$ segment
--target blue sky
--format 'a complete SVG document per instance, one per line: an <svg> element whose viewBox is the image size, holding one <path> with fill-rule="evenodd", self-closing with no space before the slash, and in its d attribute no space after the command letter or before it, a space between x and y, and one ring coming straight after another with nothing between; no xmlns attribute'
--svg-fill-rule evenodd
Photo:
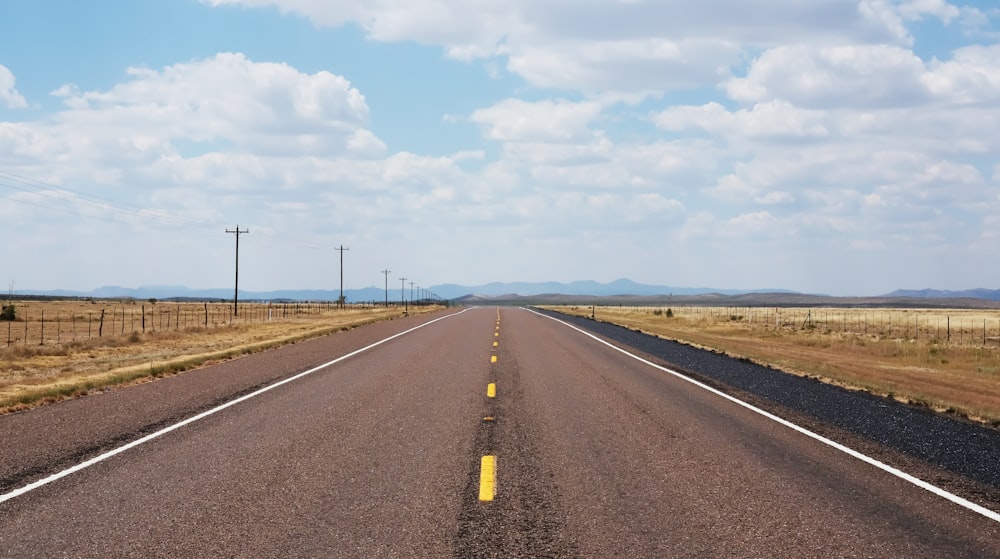
<svg viewBox="0 0 1000 559"><path fill-rule="evenodd" d="M381 286L386 267L421 284L630 279L665 285L750 289L777 288L844 295L873 295L899 288L998 288L1000 220L1000 12L993 3L928 0L657 0L364 1L358 0L98 0L92 1L14 0L0 4L0 254L0 279L18 289L89 289L105 285L230 286L233 239L225 228L250 228L240 245L242 289L338 288L338 246L345 245L345 287Z"/></svg>

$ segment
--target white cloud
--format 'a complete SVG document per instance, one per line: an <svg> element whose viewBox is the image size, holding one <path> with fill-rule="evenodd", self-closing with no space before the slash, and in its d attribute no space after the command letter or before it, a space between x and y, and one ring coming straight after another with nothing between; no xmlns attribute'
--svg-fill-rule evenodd
<svg viewBox="0 0 1000 559"><path fill-rule="evenodd" d="M780 41L827 45L851 43L908 45L911 41L899 11L909 14L938 13L937 6L916 3L899 6L884 0L861 0L857 5L841 0L758 0L752 3L739 0L600 2L514 0L499 3L480 0L386 0L375 3L353 0L332 3L321 0L201 0L211 5L271 6L309 18L316 25L334 27L349 23L360 25L375 40L399 42L411 41L440 46L449 56L466 61L507 58L507 69L536 86L579 89L594 94L609 92L659 91L713 85L742 63L743 52L774 46ZM495 66L487 62L487 70L495 72Z"/></svg>
<svg viewBox="0 0 1000 559"><path fill-rule="evenodd" d="M109 90L74 93L73 88L59 91L69 109L58 117L66 126L85 125L97 121L123 131L141 129L154 130L161 136L204 142L224 141L236 146L257 151L292 152L341 152L353 145L365 150L373 148L371 139L358 141L355 132L367 123L368 109L363 96L343 78L324 71L310 75L301 73L285 64L256 63L239 54L222 53L208 59L174 65L161 70L129 68L130 80Z"/></svg>
<svg viewBox="0 0 1000 559"><path fill-rule="evenodd" d="M578 89L589 92L659 91L689 88L714 83L728 74L730 66L739 60L739 47L735 43L713 39L690 39L681 41L653 37L644 39L607 41L571 41L552 44L529 44L510 49L507 69L523 77L535 86Z"/></svg>
<svg viewBox="0 0 1000 559"><path fill-rule="evenodd" d="M306 75L285 64L253 62L241 54L224 54L158 69L131 68L128 80L106 90L81 91L75 86L63 86L52 94L63 99L66 109L43 121L0 125L0 144L9 144L22 167L42 169L53 163L60 164L67 180L95 180L104 184L133 180L196 181L204 187L231 189L266 174L261 161L267 157L308 156L367 158L384 156L386 145L367 128L368 110L364 97L343 78L324 71ZM295 180L272 175L267 178L282 183Z"/></svg>
<svg viewBox="0 0 1000 559"><path fill-rule="evenodd" d="M958 104L983 104L997 106L1000 102L1000 45L985 46L969 46L957 50L950 61L934 61L931 65L930 70L921 76L922 83L935 98Z"/></svg>
<svg viewBox="0 0 1000 559"><path fill-rule="evenodd" d="M636 261L649 276L672 277L690 270L712 270L719 282L692 275L694 282L733 288L732 272L745 282L792 288L777 273L821 267L823 259L857 265L856 251L912 257L933 252L957 260L996 237L1000 176L993 154L1000 152L1000 48L986 41L926 60L917 55L924 27L950 27L950 40L972 30L988 34L987 14L939 0L676 0L642 1L516 0L500 3L477 0L203 0L206 4L275 7L325 28L356 24L370 40L438 46L442 56L481 65L492 77L477 111L464 104L442 119L454 133L441 153L402 151L385 143L369 124L369 106L362 91L334 71L302 72L307 56L281 53L280 64L229 52L156 68L133 68L117 86L61 86L52 91L63 107L33 122L0 122L0 167L61 185L85 185L88 191L194 220L213 243L230 246L215 224L251 224L247 262L285 286L302 277L276 262L319 264L327 259L287 245L329 246L332 240L355 246L349 258L379 260L367 268L391 267L417 277L421 266L464 258L453 274L490 272L490 279L553 279L553 274L591 274L592 269L565 255L581 244L602 257L602 269L633 271ZM122 236L115 226L122 216L72 197L34 194L22 200L90 212L113 221L97 233L81 226L73 231L80 242ZM144 220L129 216L125 251L141 252ZM0 107L25 103L0 66ZM45 207L18 212L2 202L0 214L40 224ZM192 264L207 269L221 259L217 254ZM356 84L381 85L357 69ZM932 17L946 25L916 25ZM426 109L414 95L412 111ZM478 127L480 138L462 136ZM495 238L519 241L488 245Z"/></svg>
<svg viewBox="0 0 1000 559"><path fill-rule="evenodd" d="M924 63L908 49L884 45L853 45L833 47L784 46L769 49L753 62L745 78L733 78L726 83L726 91L732 99L747 102L757 102L771 100L783 100L800 107L829 109L838 107L877 108L913 106L926 101L928 96L921 83Z"/></svg>
<svg viewBox="0 0 1000 559"><path fill-rule="evenodd" d="M729 137L747 138L756 140L791 141L827 138L830 134L828 112L798 108L785 101L770 101L757 104L750 109L742 109L732 112L727 111L722 105L714 102L699 107L683 106L673 107L653 115L653 120L660 128L673 131L700 130Z"/></svg>
<svg viewBox="0 0 1000 559"><path fill-rule="evenodd" d="M477 110L469 117L471 121L483 125L486 129L486 136L491 139L505 141L544 142L575 142L590 136L589 125L600 115L602 107L596 102L582 102L576 103L563 100L549 100L537 102L528 102L516 99L507 99L491 107Z"/></svg>
<svg viewBox="0 0 1000 559"><path fill-rule="evenodd" d="M900 15L909 20L918 20L922 19L924 15L930 15L939 19L945 23L949 23L954 20L960 17L961 13L959 8L944 0L904 0L897 8Z"/></svg>
<svg viewBox="0 0 1000 559"><path fill-rule="evenodd" d="M12 109L27 108L27 103L24 97L19 93L15 87L15 78L13 74L7 67L0 65L0 105Z"/></svg>

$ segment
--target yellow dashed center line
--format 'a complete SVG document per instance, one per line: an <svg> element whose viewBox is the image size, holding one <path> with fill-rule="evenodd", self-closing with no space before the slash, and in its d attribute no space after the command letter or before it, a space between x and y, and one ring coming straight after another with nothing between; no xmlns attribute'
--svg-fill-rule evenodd
<svg viewBox="0 0 1000 559"><path fill-rule="evenodd" d="M481 461L479 496L479 501L493 501L496 489L496 455L483 455ZM492 399L496 397L496 383L489 383L487 386L487 397ZM494 337L499 337L500 323L500 312L498 308L497 313L497 319ZM497 363L498 359L494 348L489 362L493 363ZM492 416L483 417L483 422L487 423L491 423L496 419ZM493 348L498 347L498 341L493 341Z"/></svg>
<svg viewBox="0 0 1000 559"><path fill-rule="evenodd" d="M480 482L479 501L493 501L495 494L495 483L496 457L492 455L487 455L482 457L481 462Z"/></svg>

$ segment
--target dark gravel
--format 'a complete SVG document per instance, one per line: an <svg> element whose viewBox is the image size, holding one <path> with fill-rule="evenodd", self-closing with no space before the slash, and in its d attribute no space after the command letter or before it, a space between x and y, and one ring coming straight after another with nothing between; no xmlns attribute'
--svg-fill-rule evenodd
<svg viewBox="0 0 1000 559"><path fill-rule="evenodd" d="M635 331L613 324L551 312L540 311L659 359L715 386L722 385L735 388L901 452L980 483L1000 489L1000 431L959 419L862 392L852 391L743 360Z"/></svg>

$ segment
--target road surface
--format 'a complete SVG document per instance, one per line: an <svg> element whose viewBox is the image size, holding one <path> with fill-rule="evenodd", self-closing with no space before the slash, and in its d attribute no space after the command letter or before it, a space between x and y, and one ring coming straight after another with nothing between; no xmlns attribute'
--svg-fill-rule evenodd
<svg viewBox="0 0 1000 559"><path fill-rule="evenodd" d="M473 308L373 325L141 385L0 418L0 557L945 557L1000 557L1000 521L945 498L748 408L619 351L567 325L524 309ZM492 480L484 456L495 466Z"/></svg>

